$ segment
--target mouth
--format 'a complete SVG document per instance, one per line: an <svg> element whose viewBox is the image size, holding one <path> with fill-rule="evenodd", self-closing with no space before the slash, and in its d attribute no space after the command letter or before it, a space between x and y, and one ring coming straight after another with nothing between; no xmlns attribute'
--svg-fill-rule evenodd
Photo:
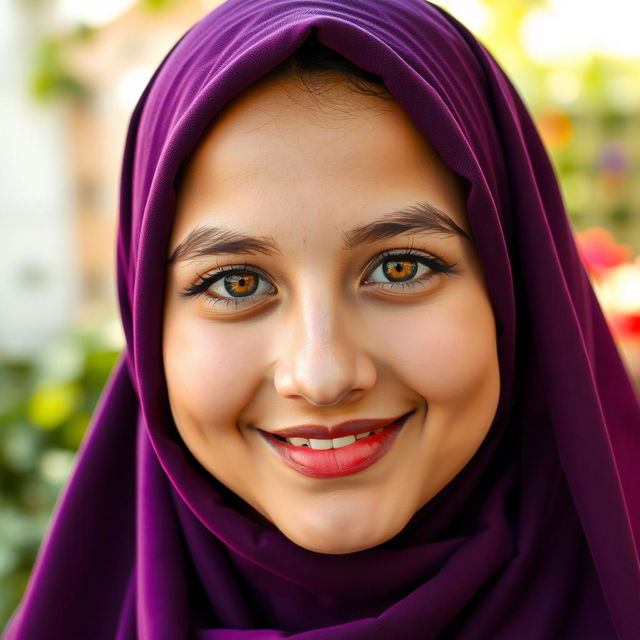
<svg viewBox="0 0 640 640"><path fill-rule="evenodd" d="M325 427L310 425L289 428L276 432L269 432L258 430L260 434L284 462L302 474L316 478L331 478L354 474L364 470L376 462L389 451L397 435L414 411L395 418L380 420L365 420L351 421L330 427Z"/></svg>

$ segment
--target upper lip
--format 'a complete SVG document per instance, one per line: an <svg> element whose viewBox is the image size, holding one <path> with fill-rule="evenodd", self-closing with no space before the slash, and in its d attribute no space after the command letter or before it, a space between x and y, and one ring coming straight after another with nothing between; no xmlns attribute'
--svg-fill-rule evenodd
<svg viewBox="0 0 640 640"><path fill-rule="evenodd" d="M298 425L274 431L268 431L268 433L286 438L297 437L324 439L331 439L351 435L356 435L373 431L383 428L407 416L409 414L401 414L400 416L378 419L362 419L346 421L335 425L327 426L309 424L305 425Z"/></svg>

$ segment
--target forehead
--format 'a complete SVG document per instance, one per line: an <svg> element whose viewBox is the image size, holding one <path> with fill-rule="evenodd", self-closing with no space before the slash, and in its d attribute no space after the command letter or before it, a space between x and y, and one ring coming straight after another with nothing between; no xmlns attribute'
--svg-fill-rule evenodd
<svg viewBox="0 0 640 640"><path fill-rule="evenodd" d="M357 92L340 75L310 89L294 76L281 74L264 78L235 99L216 119L197 148L184 172L175 224L183 232L203 215L237 219L241 212L254 212L248 224L261 225L265 219L265 210L287 208L303 211L342 211L345 221L364 212L376 214L397 206L410 204L407 199L429 195L430 204L444 210L464 229L468 229L460 181L446 166L396 102ZM261 202L260 212L255 209L257 199Z"/></svg>

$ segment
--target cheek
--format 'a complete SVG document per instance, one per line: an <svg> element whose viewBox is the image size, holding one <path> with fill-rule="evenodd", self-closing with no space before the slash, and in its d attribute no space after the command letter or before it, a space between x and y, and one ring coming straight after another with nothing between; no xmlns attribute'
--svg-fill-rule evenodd
<svg viewBox="0 0 640 640"><path fill-rule="evenodd" d="M177 423L185 422L211 425L212 415L219 422L235 421L235 416L250 396L255 386L256 370L255 349L252 356L251 342L245 332L243 340L226 326L213 323L202 318L172 318L165 327L164 348L164 365L172 410Z"/></svg>
<svg viewBox="0 0 640 640"><path fill-rule="evenodd" d="M467 403L486 387L488 380L495 381L498 371L494 315L484 292L462 290L459 295L449 297L443 303L404 310L402 340L387 340L389 356L397 376L431 403L447 403L456 402Z"/></svg>

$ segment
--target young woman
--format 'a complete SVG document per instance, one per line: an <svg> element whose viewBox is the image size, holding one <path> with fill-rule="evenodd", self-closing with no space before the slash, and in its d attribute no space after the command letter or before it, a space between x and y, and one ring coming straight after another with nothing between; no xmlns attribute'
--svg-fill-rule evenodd
<svg viewBox="0 0 640 640"><path fill-rule="evenodd" d="M640 627L640 467L640 409L580 262L551 167L531 120L512 86L483 47L454 18L422 0L230 0L195 26L167 56L133 113L124 161L118 254L121 309L128 345L102 401L22 603L7 632L6 638L297 639L638 639Z"/></svg>

